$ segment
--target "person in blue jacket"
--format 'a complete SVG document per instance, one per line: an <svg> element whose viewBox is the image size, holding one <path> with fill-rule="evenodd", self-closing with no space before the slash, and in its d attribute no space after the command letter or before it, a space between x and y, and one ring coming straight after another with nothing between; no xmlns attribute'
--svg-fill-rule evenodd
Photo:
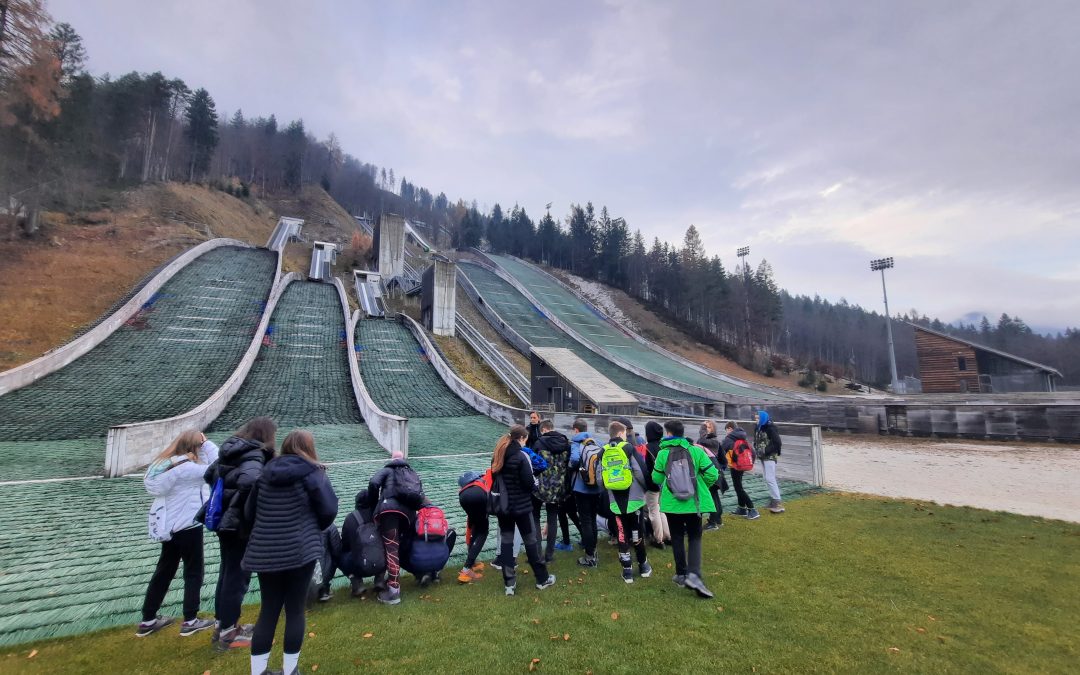
<svg viewBox="0 0 1080 675"><path fill-rule="evenodd" d="M251 641L251 669L254 674L266 671L273 639L280 613L284 607L285 621L283 644L285 674L298 672L298 663L305 630L305 603L315 564L324 554L323 532L334 523L338 508L338 499L326 474L325 467L319 463L312 434L302 429L290 433L282 443L281 454L267 463L245 506L245 519L253 525L242 563L243 570L258 573L262 603Z"/></svg>
<svg viewBox="0 0 1080 675"><path fill-rule="evenodd" d="M580 521L580 527L585 555L578 559L578 564L584 567L596 567L598 563L596 554L597 540L597 515L600 510L603 489L600 485L588 486L580 472L583 448L590 444L597 444L587 430L589 425L586 420L579 418L573 422L569 465L574 474L572 489Z"/></svg>

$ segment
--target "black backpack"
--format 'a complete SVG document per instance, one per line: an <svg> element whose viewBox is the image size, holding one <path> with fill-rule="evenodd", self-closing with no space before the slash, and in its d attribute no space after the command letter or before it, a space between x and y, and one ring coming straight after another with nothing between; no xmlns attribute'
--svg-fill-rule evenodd
<svg viewBox="0 0 1080 675"><path fill-rule="evenodd" d="M488 510L489 514L496 516L502 516L509 515L510 510L509 505L509 496L507 491L506 484L501 472L492 474L492 488L488 494L489 502L489 506Z"/></svg>
<svg viewBox="0 0 1080 675"><path fill-rule="evenodd" d="M358 524L355 531L355 539L350 554L358 570L357 575L364 577L376 576L386 570L385 551L382 537L375 522L363 520L359 511L353 511Z"/></svg>
<svg viewBox="0 0 1080 675"><path fill-rule="evenodd" d="M395 466L392 471L393 487L390 495L383 495L384 500L387 496L394 498L404 506L414 509L420 508L424 502L424 491L418 474L410 466Z"/></svg>

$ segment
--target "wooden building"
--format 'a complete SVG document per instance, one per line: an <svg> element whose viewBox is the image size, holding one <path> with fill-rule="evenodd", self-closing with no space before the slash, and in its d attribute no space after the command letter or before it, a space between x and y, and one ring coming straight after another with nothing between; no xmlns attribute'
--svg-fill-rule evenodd
<svg viewBox="0 0 1080 675"><path fill-rule="evenodd" d="M531 403L536 409L555 412L594 413L618 415L637 415L639 402L634 395L622 389L571 351L564 348L542 348L534 347L531 351Z"/></svg>
<svg viewBox="0 0 1080 675"><path fill-rule="evenodd" d="M916 351L923 393L1002 393L1025 392L1055 392L1055 378L1061 378L1062 374L1054 368L915 324L910 324L915 330Z"/></svg>

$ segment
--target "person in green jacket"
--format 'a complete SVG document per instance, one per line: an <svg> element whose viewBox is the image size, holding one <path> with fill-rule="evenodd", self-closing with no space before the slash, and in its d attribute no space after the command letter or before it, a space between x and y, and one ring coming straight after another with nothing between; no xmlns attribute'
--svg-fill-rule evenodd
<svg viewBox="0 0 1080 675"><path fill-rule="evenodd" d="M677 420L669 420L663 424L667 435L661 441L652 476L654 481L662 486L659 508L668 518L676 570L673 580L675 584L694 590L700 597L712 598L713 594L703 583L701 569L701 541L702 535L701 514L714 512L716 507L709 489L719 479L718 469L704 450L684 437L684 424ZM684 536L688 540L689 558L684 547Z"/></svg>
<svg viewBox="0 0 1080 675"><path fill-rule="evenodd" d="M645 470L644 461L631 444L626 439L628 429L622 422L614 421L609 426L610 439L601 456L602 473L601 477L608 491L611 510L614 516L615 530L624 583L630 584L635 581L632 567L631 546L635 550L641 578L649 578L653 570L647 559L646 549L640 526L640 513L645 503Z"/></svg>

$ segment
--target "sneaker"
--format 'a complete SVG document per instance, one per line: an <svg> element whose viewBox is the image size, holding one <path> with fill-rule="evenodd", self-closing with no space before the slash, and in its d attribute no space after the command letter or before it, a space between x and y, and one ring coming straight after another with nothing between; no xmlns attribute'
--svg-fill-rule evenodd
<svg viewBox="0 0 1080 675"><path fill-rule="evenodd" d="M735 508L734 515L743 517L747 516L748 509L742 506Z"/></svg>
<svg viewBox="0 0 1080 675"><path fill-rule="evenodd" d="M435 577L433 573L424 573L418 580L419 585L421 588L425 588L435 581Z"/></svg>
<svg viewBox="0 0 1080 675"><path fill-rule="evenodd" d="M650 578L654 570L648 561L645 562L640 564L639 567L639 575L643 578Z"/></svg>
<svg viewBox="0 0 1080 675"><path fill-rule="evenodd" d="M556 575L549 573L547 578L544 582L535 584L538 590L543 590L549 587L554 585L556 582Z"/></svg>
<svg viewBox="0 0 1080 675"><path fill-rule="evenodd" d="M516 585L504 586L504 591L506 596L514 596L516 592Z"/></svg>
<svg viewBox="0 0 1080 675"><path fill-rule="evenodd" d="M398 605L401 601L401 594L400 587L389 587L378 594L377 598L379 602L388 605Z"/></svg>
<svg viewBox="0 0 1080 675"><path fill-rule="evenodd" d="M504 568L497 558L492 560L487 564L495 570L501 570Z"/></svg>
<svg viewBox="0 0 1080 675"><path fill-rule="evenodd" d="M673 583L680 587L686 587L686 575L675 574L672 578Z"/></svg>
<svg viewBox="0 0 1080 675"><path fill-rule="evenodd" d="M477 561L472 567L471 570L478 573L481 572L485 569L485 563Z"/></svg>
<svg viewBox="0 0 1080 675"><path fill-rule="evenodd" d="M746 518L748 520L754 520L760 518L760 514L758 512L755 508L752 508L747 511Z"/></svg>
<svg viewBox="0 0 1080 675"><path fill-rule="evenodd" d="M552 556L545 556L544 562L549 565L554 562L554 555L550 555Z"/></svg>
<svg viewBox="0 0 1080 675"><path fill-rule="evenodd" d="M245 632L242 626L234 626L221 631L216 647L218 651L227 651L233 649L246 649L251 647L251 633Z"/></svg>
<svg viewBox="0 0 1080 675"><path fill-rule="evenodd" d="M690 573L686 575L685 583L685 587L692 589L702 598L713 598L714 594L705 586L703 580L696 574Z"/></svg>
<svg viewBox="0 0 1080 675"><path fill-rule="evenodd" d="M145 637L166 627L174 623L174 619L170 617L157 616L156 618L148 622L141 622L137 625L136 637Z"/></svg>
<svg viewBox="0 0 1080 675"><path fill-rule="evenodd" d="M468 568L463 568L459 573L457 579L461 583L469 583L481 579L483 575Z"/></svg>
<svg viewBox="0 0 1080 675"><path fill-rule="evenodd" d="M634 577L632 568L627 567L622 569L622 578L624 583L631 584L634 582Z"/></svg>
<svg viewBox="0 0 1080 675"><path fill-rule="evenodd" d="M594 568L598 566L598 561L596 555L590 556L586 555L578 558L577 564L583 567L590 568Z"/></svg>
<svg viewBox="0 0 1080 675"><path fill-rule="evenodd" d="M328 587L324 587L319 589L317 600L322 603L327 602L331 599L332 595L331 591Z"/></svg>
<svg viewBox="0 0 1080 675"><path fill-rule="evenodd" d="M714 531L719 529L722 527L722 523L714 522L708 522L703 529L703 531Z"/></svg>
<svg viewBox="0 0 1080 675"><path fill-rule="evenodd" d="M560 542L555 543L555 549L561 551L573 551L574 549L573 545L568 542L566 543Z"/></svg>
<svg viewBox="0 0 1080 675"><path fill-rule="evenodd" d="M351 593L352 597L360 597L366 590L362 577L355 576L350 579Z"/></svg>
<svg viewBox="0 0 1080 675"><path fill-rule="evenodd" d="M215 621L208 619L200 619L196 618L190 622L186 621L181 624L179 635L183 637L189 636L201 631L215 627Z"/></svg>
<svg viewBox="0 0 1080 675"><path fill-rule="evenodd" d="M777 514L786 512L780 500L775 500L771 502L768 510L772 513Z"/></svg>

